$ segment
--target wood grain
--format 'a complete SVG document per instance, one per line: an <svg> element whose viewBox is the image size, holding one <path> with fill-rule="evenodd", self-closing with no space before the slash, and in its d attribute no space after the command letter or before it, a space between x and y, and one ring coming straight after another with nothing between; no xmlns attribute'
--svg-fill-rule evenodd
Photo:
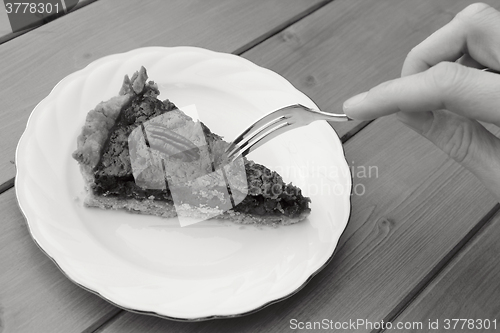
<svg viewBox="0 0 500 333"><path fill-rule="evenodd" d="M12 30L9 21L8 16L3 3L1 4L0 13L0 38L2 38L7 35L12 34Z"/></svg>
<svg viewBox="0 0 500 333"><path fill-rule="evenodd" d="M491 322L491 329L482 329L477 326L468 327L469 321L463 329L464 322L450 322L451 326L457 324L458 329L450 331L471 332L492 332L500 329L500 287L498 283L500 279L500 268L498 256L500 252L500 214L497 214L450 264L429 286L398 318L393 325L412 325L410 323L422 323L423 328L429 328L430 322L437 325L443 332L447 319L487 319L491 321L496 320L496 330ZM403 329L399 332L412 332ZM479 325L478 321L471 324Z"/></svg>
<svg viewBox="0 0 500 333"><path fill-rule="evenodd" d="M0 211L2 211L2 220L0 224L0 288L0 332L30 333L35 332L79 332L107 319L119 310L97 296L79 287L68 280L47 256L43 254L31 238L23 216L17 206L14 189L11 189L0 196Z"/></svg>
<svg viewBox="0 0 500 333"><path fill-rule="evenodd" d="M14 176L14 151L30 113L36 104L47 95L57 82L72 72L103 56L146 46L166 46L193 45L226 52L234 52L252 45L273 32L325 2L324 0L275 0L262 2L257 6L250 0L236 2L229 0L190 1L180 0L171 1L153 0L145 1L123 0L101 0L0 45L0 58L3 64L9 64L0 68L0 76L9 79L10 84L4 84L0 90L0 165L0 185Z"/></svg>

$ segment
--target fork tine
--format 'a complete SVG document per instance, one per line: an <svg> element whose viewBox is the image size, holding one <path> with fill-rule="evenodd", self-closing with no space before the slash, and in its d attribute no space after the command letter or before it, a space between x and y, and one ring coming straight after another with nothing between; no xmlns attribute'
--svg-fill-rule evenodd
<svg viewBox="0 0 500 333"><path fill-rule="evenodd" d="M291 124L287 122L282 122L271 128L268 126L268 131L264 132L260 130L261 136L255 135L253 136L243 144L241 146L237 146L228 156L229 160L232 161L243 155L246 155L251 152L258 148L265 143L274 138L286 132L290 129Z"/></svg>
<svg viewBox="0 0 500 333"><path fill-rule="evenodd" d="M228 152L244 145L246 141L248 141L257 136L263 132L274 126L287 119L287 116L281 116L273 120L269 115L259 121L251 126L235 139L227 150Z"/></svg>
<svg viewBox="0 0 500 333"><path fill-rule="evenodd" d="M287 118L281 117L274 120L262 127L254 129L245 135L239 136L226 150L227 156L229 156L245 149L247 145L249 145L252 140L259 137L263 134L271 131L278 127L282 124L286 124Z"/></svg>
<svg viewBox="0 0 500 333"><path fill-rule="evenodd" d="M231 152L238 148L238 146L245 138L252 137L255 135L252 131L261 131L267 127L271 126L284 119L289 118L289 113L288 115L287 110L291 108L291 105L286 107L282 108L265 115L251 125L241 133L238 137L233 140L231 144L226 150L226 152ZM260 132L256 132L257 134Z"/></svg>

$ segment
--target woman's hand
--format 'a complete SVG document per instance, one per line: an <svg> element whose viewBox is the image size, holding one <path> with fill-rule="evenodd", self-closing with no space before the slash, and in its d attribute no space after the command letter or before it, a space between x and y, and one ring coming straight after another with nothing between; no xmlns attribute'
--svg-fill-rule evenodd
<svg viewBox="0 0 500 333"><path fill-rule="evenodd" d="M483 127L477 120L500 126L500 75L480 70L484 67L500 71L500 13L487 5L479 3L467 7L462 11L448 24L434 33L411 51L404 62L401 78L383 83L366 92L353 97L344 103L344 112L353 119L367 120L386 115L396 113L401 121L429 140L476 175L496 196L500 201L500 140Z"/></svg>

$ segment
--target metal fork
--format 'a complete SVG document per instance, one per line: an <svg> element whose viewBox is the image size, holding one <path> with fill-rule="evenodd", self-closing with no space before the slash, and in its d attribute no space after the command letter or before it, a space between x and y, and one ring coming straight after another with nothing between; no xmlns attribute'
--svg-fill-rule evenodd
<svg viewBox="0 0 500 333"><path fill-rule="evenodd" d="M233 161L240 156L244 156L258 148L270 140L290 130L307 125L316 120L323 120L341 122L353 120L344 114L333 114L309 108L300 104L295 104L274 111L262 117L244 131L230 144L226 150L227 156L229 161ZM500 74L500 72L489 68L481 69L483 71Z"/></svg>
<svg viewBox="0 0 500 333"><path fill-rule="evenodd" d="M321 120L343 122L353 120L344 114L333 114L309 108L300 104L283 107L274 111L264 116L251 125L245 130L230 144L226 150L227 156L229 161L233 161L239 157L244 156L253 151L272 139L290 130L307 125L314 121Z"/></svg>

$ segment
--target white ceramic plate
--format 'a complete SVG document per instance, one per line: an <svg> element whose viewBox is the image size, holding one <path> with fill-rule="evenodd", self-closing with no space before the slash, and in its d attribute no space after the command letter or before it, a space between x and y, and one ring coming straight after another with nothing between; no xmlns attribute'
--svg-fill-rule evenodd
<svg viewBox="0 0 500 333"><path fill-rule="evenodd" d="M20 206L26 217L32 237L40 247L72 281L125 309L180 320L198 320L246 314L289 296L297 291L330 260L350 215L351 177L339 138L326 122L318 122L282 135L253 153L248 157L281 173L285 180L301 187L304 194L312 198L310 217L299 224L279 228L246 226L216 220L212 220L181 228L177 220L83 207L83 182L76 162L71 157L87 113L98 103L118 94L124 74L132 74L143 65L147 68L150 79L158 83L162 99L168 98L179 107L195 104L200 119L213 131L230 140L253 120L274 109L297 102L315 108L313 102L281 76L237 56L191 47L151 47L105 57L63 79L33 111L18 146L16 156L17 173L15 187Z"/></svg>

